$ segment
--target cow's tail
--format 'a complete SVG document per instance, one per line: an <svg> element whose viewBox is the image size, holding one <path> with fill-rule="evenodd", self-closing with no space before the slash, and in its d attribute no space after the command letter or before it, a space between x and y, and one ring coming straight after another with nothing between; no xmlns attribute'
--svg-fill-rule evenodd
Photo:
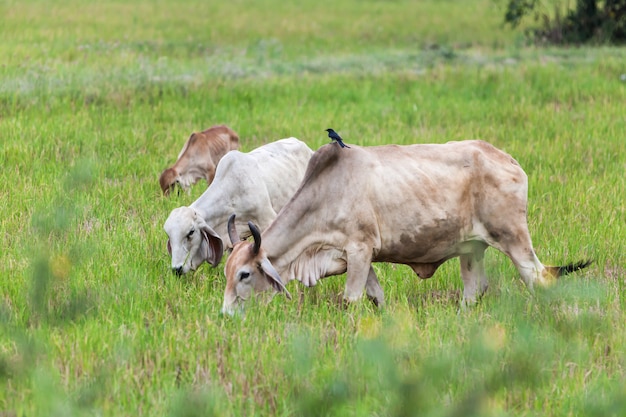
<svg viewBox="0 0 626 417"><path fill-rule="evenodd" d="M563 276L576 271L581 270L587 267L593 263L593 260L586 260L572 263L562 266L545 266L549 274L556 278Z"/></svg>

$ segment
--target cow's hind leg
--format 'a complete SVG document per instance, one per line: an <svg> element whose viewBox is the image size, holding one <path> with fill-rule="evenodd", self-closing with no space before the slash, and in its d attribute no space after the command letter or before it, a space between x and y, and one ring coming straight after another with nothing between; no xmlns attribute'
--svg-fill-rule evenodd
<svg viewBox="0 0 626 417"><path fill-rule="evenodd" d="M520 274L522 279L527 287L532 291L535 283L538 283L543 286L546 286L552 283L556 277L551 276L537 257L532 247L528 250L515 247L508 254L514 263Z"/></svg>
<svg viewBox="0 0 626 417"><path fill-rule="evenodd" d="M461 274L464 286L463 293L462 307L466 307L476 302L484 293L489 288L484 266L484 255L487 245L478 242L473 245L470 253L461 255L460 260Z"/></svg>
<svg viewBox="0 0 626 417"><path fill-rule="evenodd" d="M553 282L556 277L552 276L536 256L527 227L522 227L507 230L502 233L501 239L491 244L497 249L506 254L513 262L520 274L522 279L527 287L532 291L535 283L545 286Z"/></svg>
<svg viewBox="0 0 626 417"><path fill-rule="evenodd" d="M368 297L376 306L380 307L384 307L384 293L377 278L376 274L372 266L370 265L369 273L368 274L366 284L366 293Z"/></svg>

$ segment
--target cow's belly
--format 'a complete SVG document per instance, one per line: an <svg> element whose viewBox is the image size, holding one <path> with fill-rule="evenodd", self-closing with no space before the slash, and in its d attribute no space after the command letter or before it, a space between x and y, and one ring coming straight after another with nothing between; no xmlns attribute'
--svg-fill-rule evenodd
<svg viewBox="0 0 626 417"><path fill-rule="evenodd" d="M467 222L460 219L449 219L434 221L426 226L422 225L413 228L405 227L394 232L381 230L381 246L374 254L374 261L401 263L437 263L462 254L471 252L472 248L470 234L468 230Z"/></svg>
<svg viewBox="0 0 626 417"><path fill-rule="evenodd" d="M420 263L435 263L442 262L453 257L463 254L459 249L460 243L453 243L448 245L440 244L430 247L416 247L414 246L409 249L399 249L394 252L381 252L374 256L373 262L388 262L405 264Z"/></svg>

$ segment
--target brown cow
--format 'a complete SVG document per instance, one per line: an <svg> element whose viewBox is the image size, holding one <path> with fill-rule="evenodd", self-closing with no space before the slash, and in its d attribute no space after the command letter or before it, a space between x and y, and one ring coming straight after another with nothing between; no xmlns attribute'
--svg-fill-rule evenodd
<svg viewBox="0 0 626 417"><path fill-rule="evenodd" d="M198 133L192 133L178 156L176 163L171 167L163 171L160 177L160 185L165 196L179 184L183 190L187 190L201 178L206 179L208 186L213 181L217 164L222 157L229 151L239 149L239 136L226 125L218 125Z"/></svg>

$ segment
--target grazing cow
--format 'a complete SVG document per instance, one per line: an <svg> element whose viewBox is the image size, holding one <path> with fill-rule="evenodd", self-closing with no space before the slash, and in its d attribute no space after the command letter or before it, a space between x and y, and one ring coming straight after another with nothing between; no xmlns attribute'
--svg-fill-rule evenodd
<svg viewBox="0 0 626 417"><path fill-rule="evenodd" d="M296 193L261 235L253 223L248 223L255 242L240 242L236 229L229 228L229 235L234 247L224 268L227 280L222 311L232 315L253 292L268 290L283 292L289 297L285 284L295 278L307 286L313 286L322 278L348 272L343 298L350 302L361 298L363 291L378 305L384 304L384 296L371 262L406 263L422 279L431 277L440 265L450 258L459 256L463 284L463 305L474 302L488 288L483 260L486 247L493 246L510 257L530 290L535 282L544 285L561 275L586 267L590 262L581 262L559 267L544 266L535 255L527 225L527 176L516 160L486 142L474 140L440 144L365 147L353 146L349 151L333 144L324 145L311 157L304 179Z"/></svg>
<svg viewBox="0 0 626 417"><path fill-rule="evenodd" d="M239 143L239 137L235 132L225 125L217 125L199 133L192 133L179 154L176 163L162 172L159 181L164 194L168 196L178 183L185 191L203 177L209 186L213 180L219 160L229 151L238 149Z"/></svg>
<svg viewBox="0 0 626 417"><path fill-rule="evenodd" d="M172 257L171 270L180 275L196 269L204 260L215 267L221 260L225 246L228 216L235 211L243 214L243 218L252 219L262 228L270 224L279 211L296 191L303 177L309 160L313 152L305 143L295 138L288 138L264 145L248 153L233 151L225 155L218 165L215 179L205 192L188 207L184 206L173 210L164 224L164 229L169 237L167 247ZM244 224L240 228L249 236L248 225Z"/></svg>

